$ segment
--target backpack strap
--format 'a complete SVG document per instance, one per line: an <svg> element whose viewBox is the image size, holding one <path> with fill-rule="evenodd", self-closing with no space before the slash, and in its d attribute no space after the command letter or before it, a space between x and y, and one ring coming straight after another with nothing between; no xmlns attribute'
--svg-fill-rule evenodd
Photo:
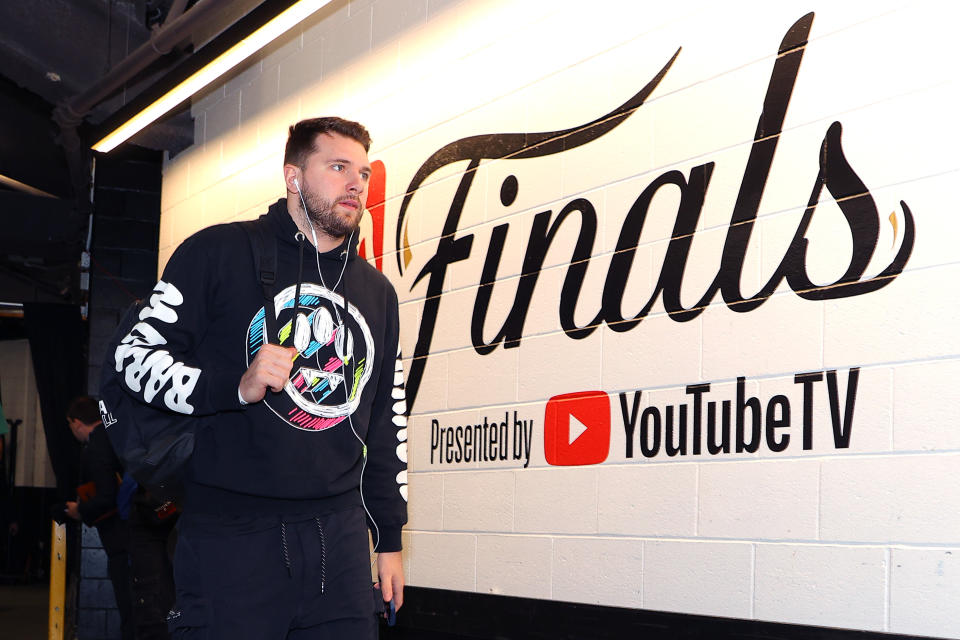
<svg viewBox="0 0 960 640"><path fill-rule="evenodd" d="M277 340L276 325L276 317L274 305L274 285L277 280L277 240L275 234L271 233L265 215L255 220L242 221L239 223L246 233L250 243L257 279L261 286L264 300L265 322L265 342L271 342Z"/></svg>

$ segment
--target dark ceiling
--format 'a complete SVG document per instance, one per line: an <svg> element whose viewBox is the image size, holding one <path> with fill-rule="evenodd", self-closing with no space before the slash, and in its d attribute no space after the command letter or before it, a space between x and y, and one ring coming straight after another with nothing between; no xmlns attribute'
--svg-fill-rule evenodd
<svg viewBox="0 0 960 640"><path fill-rule="evenodd" d="M52 105L58 104L89 88L135 48L146 42L150 34L146 21L161 17L168 10L172 0L147 1L117 0L32 0L28 2L8 2L0 4L0 57L3 61L2 75L12 83ZM100 121L121 106L126 98L139 92L170 60L159 63L153 74L147 73L135 79L109 99L96 106L89 115L91 120Z"/></svg>
<svg viewBox="0 0 960 640"><path fill-rule="evenodd" d="M277 0L0 0L0 302L21 302L32 293L33 299L60 298L75 302L76 292L63 284L76 272L90 209L88 191L92 153L88 148L103 134L218 53L293 2ZM183 104L116 152L176 153L193 143L193 126L188 104ZM40 190L52 198L29 193L29 188ZM34 285L24 290L24 280Z"/></svg>
<svg viewBox="0 0 960 640"><path fill-rule="evenodd" d="M59 129L53 120L53 108L85 92L135 49L148 41L151 32L147 25L163 18L174 0L33 0L0 3L0 93L5 141L0 148L0 171L3 175L59 197L73 197L66 161L59 143ZM185 41L181 46L126 82L84 115L81 135L103 121L157 80L187 54L192 45ZM154 148L181 147L191 144L192 133L186 109L162 128L168 132L167 139L145 140L143 145Z"/></svg>

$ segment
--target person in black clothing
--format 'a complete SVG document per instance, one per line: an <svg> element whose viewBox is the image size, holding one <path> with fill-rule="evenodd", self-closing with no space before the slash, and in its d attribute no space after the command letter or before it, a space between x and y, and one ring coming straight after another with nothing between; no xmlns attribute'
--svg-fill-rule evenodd
<svg viewBox="0 0 960 640"><path fill-rule="evenodd" d="M149 416L158 409L196 417L194 448L187 468L175 556L176 607L168 618L174 638L370 639L376 637L375 597L399 609L403 601L401 530L406 521L407 478L406 407L401 363L397 294L388 279L357 254L358 232L372 171L368 158L369 134L359 123L332 117L304 120L291 127L282 168L287 197L277 200L256 224L275 245L275 265L255 264L249 236L239 223L211 226L186 239L172 255L137 323L112 349L118 380ZM372 590L369 541L373 541L381 590ZM267 291L263 272L270 270L273 290Z"/></svg>
<svg viewBox="0 0 960 640"><path fill-rule="evenodd" d="M96 528L107 557L107 567L120 615L123 640L132 640L134 636L131 608L128 553L128 529L117 513L117 489L122 467L112 448L102 425L97 400L88 396L81 396L72 400L67 409L67 421L73 434L83 445L81 463L81 484L78 488L78 500L66 502L63 510L67 516Z"/></svg>

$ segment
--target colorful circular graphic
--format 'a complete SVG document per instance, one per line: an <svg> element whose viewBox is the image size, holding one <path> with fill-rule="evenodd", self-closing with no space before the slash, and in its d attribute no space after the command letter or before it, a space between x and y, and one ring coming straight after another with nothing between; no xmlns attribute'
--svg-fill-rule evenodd
<svg viewBox="0 0 960 640"><path fill-rule="evenodd" d="M296 318L291 318L289 313L284 314L285 321L275 329L279 333L270 341L276 344L295 347L298 353L283 393L266 395L264 402L278 416L296 428L307 431L322 431L338 424L355 411L371 374L375 351L372 334L365 319L353 305L345 310L342 296L314 283L301 283L300 308ZM248 326L246 360L248 367L265 341L265 312L261 307ZM294 308L295 286L290 285L274 297L275 316L279 318L282 310Z"/></svg>

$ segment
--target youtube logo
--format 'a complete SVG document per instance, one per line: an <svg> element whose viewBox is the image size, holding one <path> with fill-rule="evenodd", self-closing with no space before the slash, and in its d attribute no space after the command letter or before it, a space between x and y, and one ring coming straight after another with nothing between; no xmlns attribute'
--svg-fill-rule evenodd
<svg viewBox="0 0 960 640"><path fill-rule="evenodd" d="M558 466L585 465L596 464L605 461L609 453L610 441L610 404L608 395L601 391L588 391L559 395L551 398L546 405L544 424L544 451L547 464Z"/></svg>

